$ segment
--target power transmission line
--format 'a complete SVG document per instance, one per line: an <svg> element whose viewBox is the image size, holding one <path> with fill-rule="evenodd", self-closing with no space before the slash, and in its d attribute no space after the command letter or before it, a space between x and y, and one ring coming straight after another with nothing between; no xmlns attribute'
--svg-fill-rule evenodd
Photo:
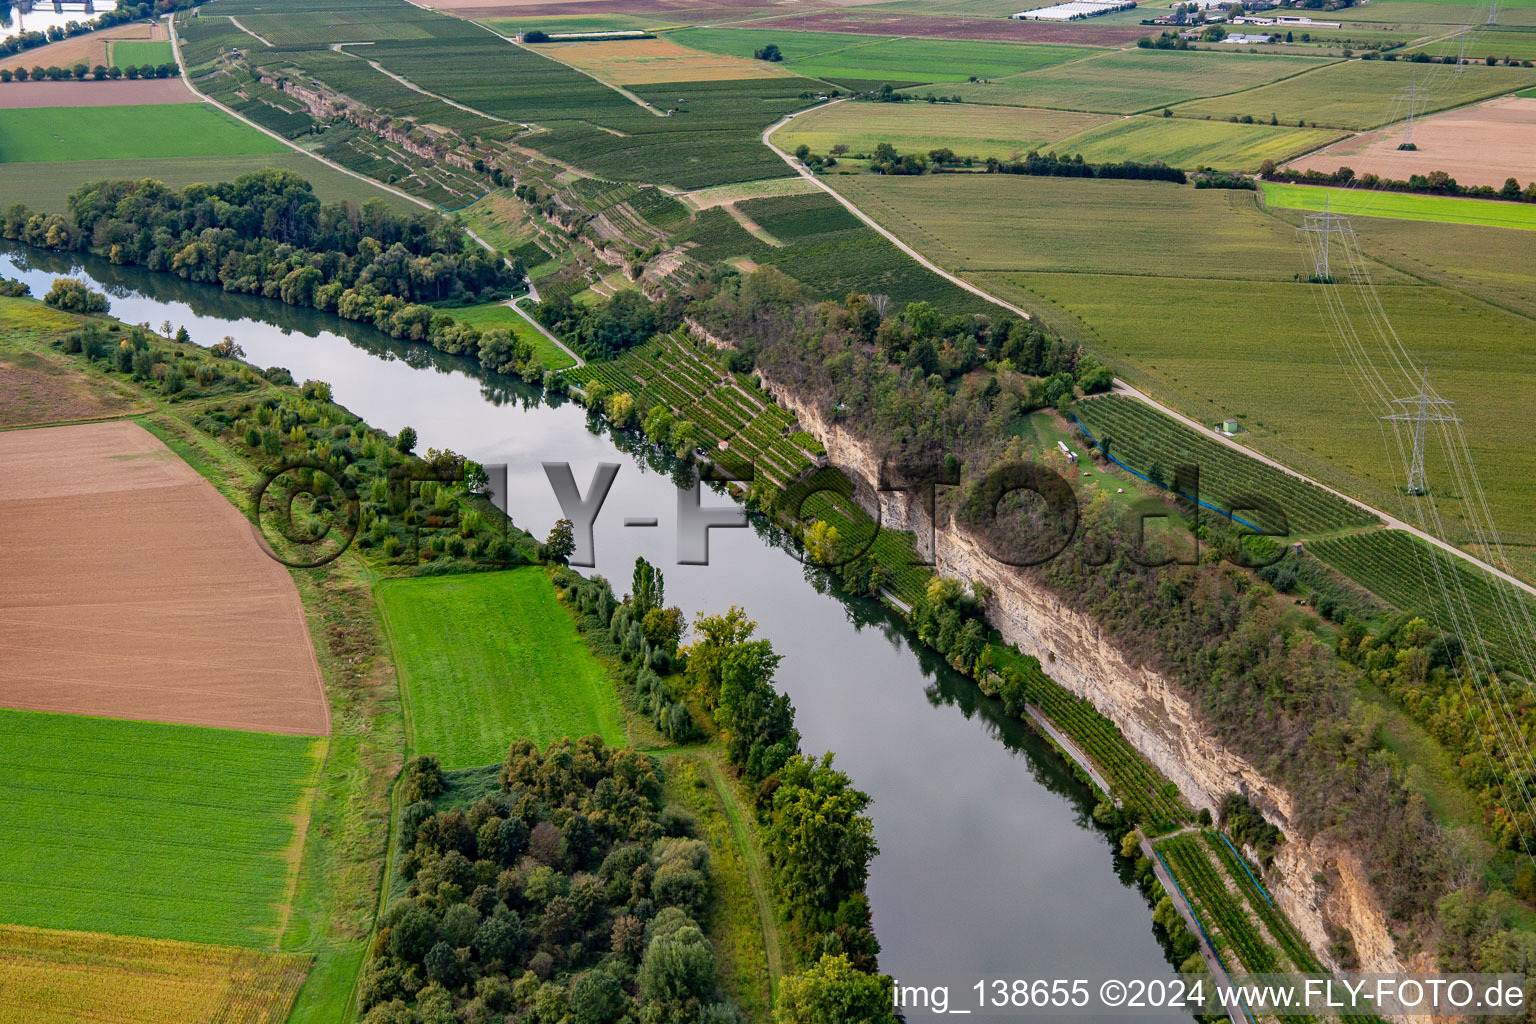
<svg viewBox="0 0 1536 1024"><path fill-rule="evenodd" d="M1392 404L1413 407L1413 411L1392 414L1381 417L1386 421L1409 422L1414 423L1412 455L1408 481L1407 492L1410 496L1421 496L1428 493L1424 462L1424 450L1426 427L1429 422L1460 422L1459 418L1444 411L1455 403L1431 394L1427 383L1428 373L1427 367L1423 372L1420 393L1414 397L1394 399Z"/></svg>

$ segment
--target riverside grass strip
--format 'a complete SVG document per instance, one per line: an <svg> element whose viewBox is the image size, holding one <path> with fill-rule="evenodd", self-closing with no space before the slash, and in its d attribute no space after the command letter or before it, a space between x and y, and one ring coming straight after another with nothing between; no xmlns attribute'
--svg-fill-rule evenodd
<svg viewBox="0 0 1536 1024"><path fill-rule="evenodd" d="M317 779L324 739L13 710L0 711L0 786L9 794L7 812L0 824L0 844L8 851L0 866L0 922L262 948L275 943L289 886L290 860L303 800Z"/></svg>
<svg viewBox="0 0 1536 1024"><path fill-rule="evenodd" d="M412 748L416 753L437 754L448 769L486 765L504 757L511 738L528 738L542 748L556 739L597 734L612 746L625 744L624 717L607 671L585 646L543 569L528 567L505 572L387 581L377 588L407 703Z"/></svg>
<svg viewBox="0 0 1536 1024"><path fill-rule="evenodd" d="M282 1024L312 961L308 955L283 954L165 940L0 925L0 1024L84 1024L89 1021L109 1021L113 1024L182 1024L189 1021L217 1021L221 1024Z"/></svg>

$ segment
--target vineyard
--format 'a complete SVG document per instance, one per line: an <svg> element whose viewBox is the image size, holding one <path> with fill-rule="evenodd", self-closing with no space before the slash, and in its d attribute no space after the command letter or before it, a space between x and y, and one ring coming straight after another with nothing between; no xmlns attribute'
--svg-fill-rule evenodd
<svg viewBox="0 0 1536 1024"><path fill-rule="evenodd" d="M988 647L992 663L997 669L1014 668L1024 676L1027 700L1038 707L1079 745L1109 781L1115 796L1139 811L1145 832L1154 835L1171 830L1188 819L1188 812L1178 797L1176 787L1168 781L1138 753L1113 722L1100 713L1090 702L1074 695L1045 675L1036 659L1024 656L1013 648L994 642Z"/></svg>
<svg viewBox="0 0 1536 1024"><path fill-rule="evenodd" d="M1373 515L1335 495L1248 456L1175 421L1144 402L1112 394L1075 405L1077 417L1097 445L1125 467L1166 487L1173 482L1177 466L1197 466L1200 500L1207 505L1231 511L1248 524L1267 529L1285 528L1285 535L1311 535L1378 523ZM1283 520L1246 507L1254 496L1271 500L1283 515Z"/></svg>
<svg viewBox="0 0 1536 1024"><path fill-rule="evenodd" d="M1397 608L1420 616L1443 631L1455 632L1457 623L1440 583L1464 594L1492 656L1505 667L1524 674L1536 668L1527 663L1520 650L1520 634L1508 628L1508 610L1525 631L1536 616L1536 603L1508 584L1398 529L1369 532L1310 543L1309 551Z"/></svg>
<svg viewBox="0 0 1536 1024"><path fill-rule="evenodd" d="M721 367L689 338L685 329L658 337L612 361L589 364L564 375L577 388L596 380L615 393L634 395L640 413L659 403L699 427L703 443L699 447L726 470L740 477L748 472L781 488L805 476L821 459L825 452L812 435L797 429L794 416ZM881 567L890 591L909 605L921 597L932 571L919 560L910 534L882 528L872 542L866 555ZM837 529L844 550L862 548L873 528L873 520L850 498L824 491L810 494L799 511L801 521L820 520ZM816 478L812 487L826 482Z"/></svg>
<svg viewBox="0 0 1536 1024"><path fill-rule="evenodd" d="M1213 864L1197 835L1187 833L1162 841L1157 846L1190 902L1193 911L1218 951L1237 960L1242 969L1250 973L1273 973L1280 970L1281 961L1274 949L1267 944L1254 926L1252 917L1242 899L1230 890L1226 873Z"/></svg>
<svg viewBox="0 0 1536 1024"><path fill-rule="evenodd" d="M0 1024L59 1024L86 1019L77 1008L89 1007L89 1019L126 1024L180 1024L187 1021L218 1021L227 1024L282 1024L309 968L310 957L150 939L6 926L0 926Z"/></svg>
<svg viewBox="0 0 1536 1024"><path fill-rule="evenodd" d="M1204 834L1205 842L1229 877L1234 880L1250 906L1282 949L1294 972L1317 973L1324 970L1305 941L1301 939L1258 882L1256 872L1241 858L1221 835L1209 831Z"/></svg>

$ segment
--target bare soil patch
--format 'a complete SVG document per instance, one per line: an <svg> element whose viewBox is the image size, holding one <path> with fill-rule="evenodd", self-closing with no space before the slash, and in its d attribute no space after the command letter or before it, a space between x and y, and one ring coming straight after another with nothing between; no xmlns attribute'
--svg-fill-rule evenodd
<svg viewBox="0 0 1536 1024"><path fill-rule="evenodd" d="M0 60L0 68L51 66L69 67L81 61L89 65L107 64L107 40L135 40L168 39L167 30L159 24L133 23L76 36L43 46L23 51Z"/></svg>
<svg viewBox="0 0 1536 1024"><path fill-rule="evenodd" d="M0 428L55 422L110 417L134 411L141 406L128 396L96 388L66 367L36 353L22 352L0 358Z"/></svg>
<svg viewBox="0 0 1536 1024"><path fill-rule="evenodd" d="M12 109L50 107L84 107L130 105L151 105L198 102L197 97L177 78L137 80L12 82L0 86L0 109Z"/></svg>
<svg viewBox="0 0 1536 1024"><path fill-rule="evenodd" d="M329 710L296 587L283 567L262 552L250 523L207 482L152 435L129 421L0 432L0 476L8 485L0 500L0 559L6 584L0 594L0 706L292 734L323 735L329 732Z"/></svg>
<svg viewBox="0 0 1536 1024"><path fill-rule="evenodd" d="M769 62L709 53L680 45L667 38L633 40L585 41L537 45L539 52L588 72L602 80L622 85L693 81L716 81L793 76L793 72Z"/></svg>
<svg viewBox="0 0 1536 1024"><path fill-rule="evenodd" d="M1395 125L1347 139L1295 161L1291 167L1331 172L1348 165L1359 175L1369 173L1404 181L1411 175L1445 171L1463 185L1502 186L1507 178L1514 177L1524 186L1536 177L1536 97L1505 96L1417 120L1414 129L1415 151L1398 151L1403 135L1403 125Z"/></svg>
<svg viewBox="0 0 1536 1024"><path fill-rule="evenodd" d="M828 11L807 16L796 16L753 22L751 28L817 31L984 41L1055 43L1063 44L1116 46L1132 43L1149 32L1143 26L1113 25L1096 26L1082 23L1057 24L996 18L986 19L874 13L866 11Z"/></svg>
<svg viewBox="0 0 1536 1024"><path fill-rule="evenodd" d="M471 17L514 16L518 17L590 14L660 15L665 23L681 22L698 23L740 16L750 12L768 12L775 7L795 9L795 5L768 4L761 0L711 0L703 6L692 0L563 0L554 3L549 0L428 0L427 5Z"/></svg>

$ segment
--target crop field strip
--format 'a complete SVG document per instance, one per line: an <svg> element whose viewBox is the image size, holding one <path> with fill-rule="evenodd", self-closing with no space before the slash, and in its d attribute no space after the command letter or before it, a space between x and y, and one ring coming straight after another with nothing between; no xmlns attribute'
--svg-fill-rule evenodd
<svg viewBox="0 0 1536 1024"><path fill-rule="evenodd" d="M1212 863L1199 837L1186 833L1159 842L1156 849L1164 855L1207 932L1220 938L1215 940L1250 973L1275 973L1281 968L1281 960L1255 927L1244 903L1228 889L1226 872Z"/></svg>
<svg viewBox="0 0 1536 1024"><path fill-rule="evenodd" d="M1199 500L1226 509L1255 495L1271 499L1285 515L1290 535L1312 535L1380 523L1375 516L1328 492L1234 450L1175 421L1144 402L1114 394L1084 401L1075 406L1077 416L1089 429L1101 448L1106 446L1111 456L1146 476L1156 466L1162 470L1162 484L1172 484L1177 466L1192 465L1199 469ZM1252 524L1273 528L1277 523L1266 521L1260 511L1248 510L1237 515Z"/></svg>
<svg viewBox="0 0 1536 1024"><path fill-rule="evenodd" d="M274 945L289 887L290 861L301 805L316 780L324 741L315 738L0 709L0 780L11 799L0 832L9 854L0 865L0 923L264 948Z"/></svg>
<svg viewBox="0 0 1536 1024"><path fill-rule="evenodd" d="M1010 666L1024 675L1028 699L1079 745L1109 782L1114 791L1110 794L1139 810L1143 826L1151 836L1171 830L1188 819L1188 813L1177 796L1176 788L1157 771L1129 742L1114 723L1097 710L1092 703L1075 695L1046 675L1036 660L1026 658L995 641L988 646L994 662L1000 668Z"/></svg>
<svg viewBox="0 0 1536 1024"><path fill-rule="evenodd" d="M217 1021L223 1024L278 1024L286 1019L312 959L307 955L285 954L172 941L0 925L0 1021L33 1024L82 1024L86 1021L110 1021L114 1024L183 1024L190 1021Z"/></svg>
<svg viewBox="0 0 1536 1024"><path fill-rule="evenodd" d="M1381 530L1316 541L1306 545L1309 551L1395 607L1420 616L1442 630L1453 631L1456 621L1441 589L1440 580L1464 592L1493 655L1515 670L1520 665L1515 636L1506 631L1502 609L1523 610L1527 621L1536 621L1536 602L1510 585L1400 530Z"/></svg>
<svg viewBox="0 0 1536 1024"><path fill-rule="evenodd" d="M1326 202L1333 212L1347 216L1364 216L1528 230L1536 230L1536 204L1507 202L1451 197L1379 192L1366 189L1335 188L1267 182L1262 186L1265 202L1272 207L1321 212Z"/></svg>
<svg viewBox="0 0 1536 1024"><path fill-rule="evenodd" d="M608 743L624 743L623 717L606 670L584 645L542 569L530 567L505 572L384 582L378 590L407 702L414 751L439 755L445 767L463 768L489 764L504 756L510 737L527 737L542 747L557 739L599 733Z"/></svg>
<svg viewBox="0 0 1536 1024"><path fill-rule="evenodd" d="M0 163L218 156L284 152L284 146L206 104L189 103L128 106L26 108L0 110Z"/></svg>

